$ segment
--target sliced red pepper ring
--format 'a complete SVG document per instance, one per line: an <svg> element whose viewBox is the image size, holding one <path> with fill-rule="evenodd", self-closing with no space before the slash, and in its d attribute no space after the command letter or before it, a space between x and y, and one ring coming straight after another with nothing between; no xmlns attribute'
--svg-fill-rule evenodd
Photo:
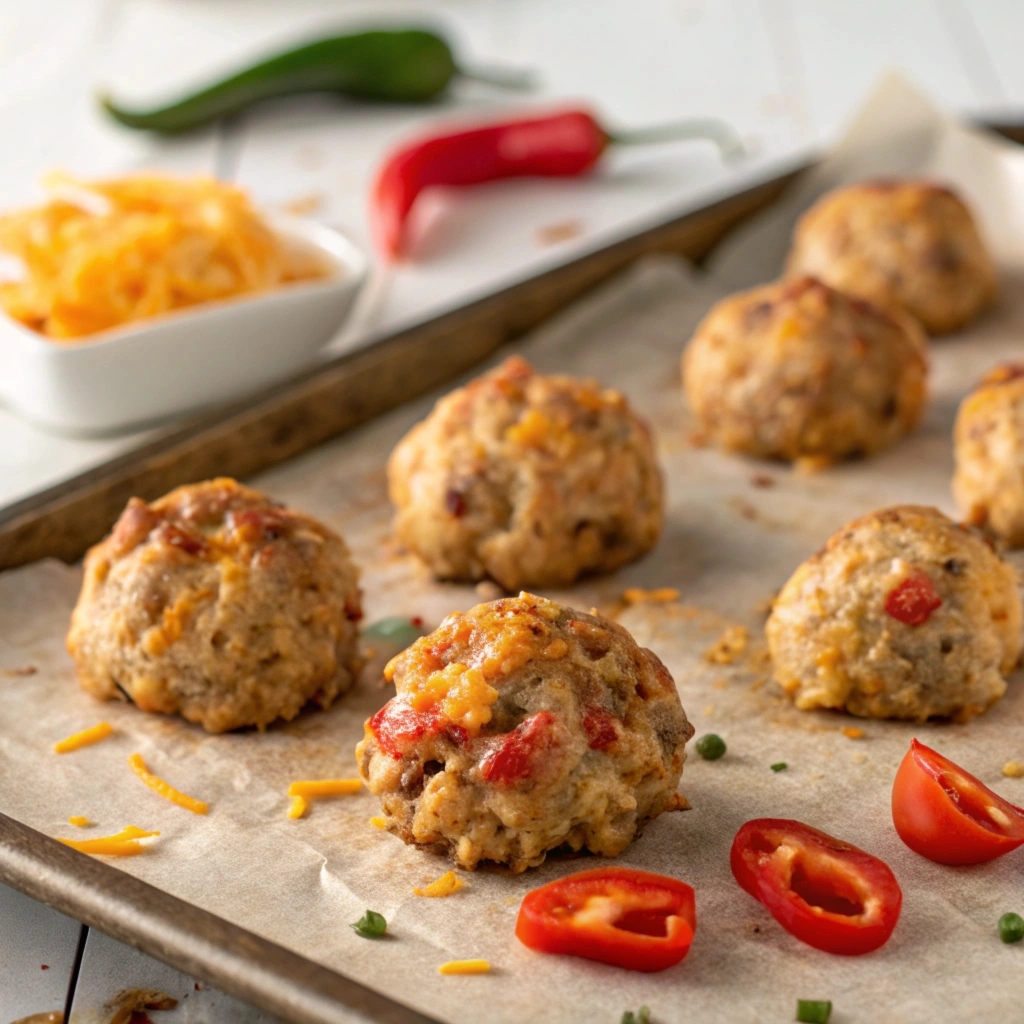
<svg viewBox="0 0 1024 1024"><path fill-rule="evenodd" d="M526 946L542 952L577 956L637 971L648 972L662 971L682 961L689 951L696 926L694 889L675 878L627 868L597 868L570 875L532 891L523 899L516 925L516 935Z"/></svg>
<svg viewBox="0 0 1024 1024"><path fill-rule="evenodd" d="M914 739L896 774L892 795L893 822L899 835L912 850L937 863L960 865L986 862L1008 853L1024 844L1024 809L1013 805L985 786L982 782L936 751Z"/></svg>
<svg viewBox="0 0 1024 1024"><path fill-rule="evenodd" d="M882 861L860 849L795 820L754 819L741 827L733 842L730 859L733 873L741 887L766 907L775 919L796 938L818 949L835 954L860 955L881 947L889 938L900 916L902 892L891 870Z"/></svg>

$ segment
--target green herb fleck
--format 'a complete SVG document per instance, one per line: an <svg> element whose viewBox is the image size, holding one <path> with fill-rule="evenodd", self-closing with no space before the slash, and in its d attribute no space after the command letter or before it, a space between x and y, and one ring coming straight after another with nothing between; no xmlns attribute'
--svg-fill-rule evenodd
<svg viewBox="0 0 1024 1024"><path fill-rule="evenodd" d="M651 1024L650 1008L643 1004L635 1014L633 1011L625 1011L621 1019L621 1024Z"/></svg>
<svg viewBox="0 0 1024 1024"><path fill-rule="evenodd" d="M770 767L772 771L777 773L785 770L788 768L788 764L785 762L779 762L771 765Z"/></svg>
<svg viewBox="0 0 1024 1024"><path fill-rule="evenodd" d="M726 745L723 739L716 734L706 734L698 739L696 745L697 752L704 760L716 760L722 757L726 751Z"/></svg>
<svg viewBox="0 0 1024 1024"><path fill-rule="evenodd" d="M375 622L365 627L362 632L363 641L372 644L380 644L403 649L409 646L427 632L424 627L422 619L418 617L413 618L405 617L390 617Z"/></svg>
<svg viewBox="0 0 1024 1024"><path fill-rule="evenodd" d="M361 937L373 939L382 937L387 929L387 923L383 915L371 910L367 910L363 917L350 925Z"/></svg>
<svg viewBox="0 0 1024 1024"><path fill-rule="evenodd" d="M796 1020L802 1024L827 1024L830 1018L832 1007L831 1001L823 1000L798 1000Z"/></svg>
<svg viewBox="0 0 1024 1024"><path fill-rule="evenodd" d="M999 919L998 924L999 934L1002 942L1009 944L1018 942L1024 939L1024 919L1019 914L1012 912L1004 913Z"/></svg>

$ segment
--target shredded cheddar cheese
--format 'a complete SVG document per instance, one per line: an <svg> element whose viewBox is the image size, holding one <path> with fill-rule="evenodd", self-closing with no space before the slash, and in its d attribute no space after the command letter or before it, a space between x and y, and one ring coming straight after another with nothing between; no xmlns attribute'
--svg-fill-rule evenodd
<svg viewBox="0 0 1024 1024"><path fill-rule="evenodd" d="M680 592L677 588L667 587L648 589L636 587L626 588L622 596L624 601L630 605L645 603L671 603L677 601L680 596Z"/></svg>
<svg viewBox="0 0 1024 1024"><path fill-rule="evenodd" d="M72 816L68 818L68 823L79 828L86 828L90 823L88 818L84 816Z"/></svg>
<svg viewBox="0 0 1024 1024"><path fill-rule="evenodd" d="M439 966L438 973L445 976L456 975L476 975L489 973L491 969L490 963L482 959L468 959L447 962Z"/></svg>
<svg viewBox="0 0 1024 1024"><path fill-rule="evenodd" d="M111 735L113 731L112 726L104 721L91 727L73 734L54 744L54 752L61 754L74 751L86 746L102 741Z"/></svg>
<svg viewBox="0 0 1024 1024"><path fill-rule="evenodd" d="M299 796L293 796L287 813L289 819L298 819L304 817L308 809L308 803L305 797Z"/></svg>
<svg viewBox="0 0 1024 1024"><path fill-rule="evenodd" d="M302 797L307 799L330 796L349 795L359 792L362 787L362 781L356 777L346 779L310 780L303 780L292 782L288 787L288 797Z"/></svg>
<svg viewBox="0 0 1024 1024"><path fill-rule="evenodd" d="M206 176L182 177L142 173L101 181L83 181L60 174L50 174L44 182L53 197L45 205L0 215L0 249L22 263L22 276L0 283L0 306L12 317L49 338L67 342L156 314L278 287L288 282L324 276L327 267L307 253L285 244L254 208L244 191Z"/></svg>
<svg viewBox="0 0 1024 1024"><path fill-rule="evenodd" d="M204 802L189 796L172 787L168 783L149 772L141 755L137 753L129 757L128 762L134 773L152 790L163 798L196 814L205 815L208 811L208 805Z"/></svg>
<svg viewBox="0 0 1024 1024"><path fill-rule="evenodd" d="M472 668L460 663L452 663L433 673L409 692L409 702L413 709L421 712L437 706L445 716L466 730L470 737L477 735L482 727L488 723L492 716L491 706L498 700L499 692L487 682L483 671L479 668Z"/></svg>
<svg viewBox="0 0 1024 1024"><path fill-rule="evenodd" d="M1007 777L1020 778L1024 778L1024 763L1013 761L1007 761L1002 768L1002 774Z"/></svg>
<svg viewBox="0 0 1024 1024"><path fill-rule="evenodd" d="M382 830L386 828L386 819L381 816L374 816L369 819L370 824L375 828Z"/></svg>
<svg viewBox="0 0 1024 1024"><path fill-rule="evenodd" d="M865 734L864 730L856 727L845 727L841 730L843 735L851 739L859 739L864 738Z"/></svg>
<svg viewBox="0 0 1024 1024"><path fill-rule="evenodd" d="M417 887L413 889L414 894L421 897L440 898L456 893L463 888L463 880L453 871L449 871L433 882L422 888Z"/></svg>
<svg viewBox="0 0 1024 1024"><path fill-rule="evenodd" d="M144 830L130 824L114 835L85 840L76 840L61 838L58 841L80 852L95 855L118 856L131 856L141 853L145 849L140 840L158 836L160 832Z"/></svg>

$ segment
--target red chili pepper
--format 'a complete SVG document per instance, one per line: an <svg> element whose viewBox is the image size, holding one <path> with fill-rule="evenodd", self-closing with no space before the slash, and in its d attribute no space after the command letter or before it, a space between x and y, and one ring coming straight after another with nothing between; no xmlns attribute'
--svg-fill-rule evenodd
<svg viewBox="0 0 1024 1024"><path fill-rule="evenodd" d="M520 725L503 737L501 743L485 757L481 764L481 774L486 781L509 786L532 775L535 758L539 752L548 748L553 741L552 729L555 719L549 711L541 711L523 721Z"/></svg>
<svg viewBox="0 0 1024 1024"><path fill-rule="evenodd" d="M762 903L786 930L807 944L830 953L856 955L874 951L888 940L899 918L903 894L892 872L881 860L853 846L796 820L754 819L741 827L733 842L730 859L732 872L742 888Z"/></svg>
<svg viewBox="0 0 1024 1024"><path fill-rule="evenodd" d="M1024 844L1024 809L1015 806L992 791L979 780L942 755L914 739L896 774L892 795L892 811L894 824L900 837L915 852L938 863L959 865L986 862L1010 852Z"/></svg>
<svg viewBox="0 0 1024 1024"><path fill-rule="evenodd" d="M392 258L401 255L408 216L419 193L431 186L461 187L520 176L573 177L585 174L593 168L609 144L631 144L687 138L705 138L715 142L726 156L739 152L740 147L732 130L721 122L710 120L691 121L670 127L610 135L587 110L568 110L556 113L496 123L420 138L396 149L383 163L372 192L371 218L377 243L385 255Z"/></svg>
<svg viewBox="0 0 1024 1024"><path fill-rule="evenodd" d="M599 868L573 874L530 892L523 900L517 917L516 936L524 945L542 952L577 956L637 971L652 972L664 970L682 961L690 949L696 926L694 889L674 878L627 868Z"/></svg>
<svg viewBox="0 0 1024 1024"><path fill-rule="evenodd" d="M943 604L929 576L922 572L916 571L890 591L886 598L885 609L888 615L909 626L919 626L926 622L934 611Z"/></svg>

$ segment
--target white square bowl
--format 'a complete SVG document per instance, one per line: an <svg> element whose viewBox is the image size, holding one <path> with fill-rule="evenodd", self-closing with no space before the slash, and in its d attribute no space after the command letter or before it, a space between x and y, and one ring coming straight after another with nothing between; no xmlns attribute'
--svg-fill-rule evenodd
<svg viewBox="0 0 1024 1024"><path fill-rule="evenodd" d="M369 272L365 255L343 235L321 224L278 216L269 222L290 243L314 248L333 269L325 278L286 285L274 290L206 304L125 325L89 339L67 343L48 340L0 312L0 400L27 419L50 430L79 435L98 435L139 427L239 397L287 378L312 362L316 352L334 336L348 316Z"/></svg>

